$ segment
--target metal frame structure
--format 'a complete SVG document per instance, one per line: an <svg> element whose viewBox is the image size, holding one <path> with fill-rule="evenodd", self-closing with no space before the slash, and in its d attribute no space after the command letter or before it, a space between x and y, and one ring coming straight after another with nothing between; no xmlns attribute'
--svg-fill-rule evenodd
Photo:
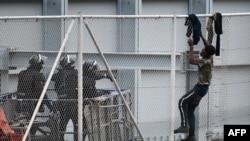
<svg viewBox="0 0 250 141"><path fill-rule="evenodd" d="M118 93L116 91L112 90L101 90L101 91L106 93L107 94L94 98L87 99L84 101L88 104L85 109L84 114L87 122L88 136L90 141L116 141L121 140L125 141L134 140L134 131L132 119L128 113L128 112ZM128 104L130 109L132 104L131 98L131 94L129 90L122 90L122 94L126 100L127 104Z"/></svg>
<svg viewBox="0 0 250 141"><path fill-rule="evenodd" d="M82 19L93 18L162 18L166 17L175 19L179 17L187 17L187 15L159 15L155 16L151 15L136 16L124 15L93 15L89 16L77 15L73 15L71 16L35 16L13 17L0 17L0 20L26 19L35 19L52 18L50 19L59 18L57 19L64 18L74 18L72 19L78 18ZM173 36L175 40L173 42L174 44L172 52L167 54L160 53L156 54L138 53L110 53L110 54L121 57L124 55L130 55L132 56L130 62L134 61L138 56L138 55L146 57L149 55L158 58L169 56L171 56L171 69L170 67L171 73L171 96L172 101L174 101L174 97L175 91L174 92L175 84L175 76L176 66L175 62L179 60L174 60L177 59L175 58L180 59L182 54L175 51L176 45L176 36L174 33ZM66 42L70 32L70 28L73 26L74 20L73 20L66 34L65 39L62 44L51 72L48 78L44 89L39 102L36 108L34 115L36 114L46 91L51 78L54 71L57 63L62 52L63 52L63 48ZM98 50L99 54L102 58L109 73L112 77L113 82L114 81L116 89L122 98L122 96L121 91L112 73L109 68L109 66L107 63L106 58L103 57L103 53L102 52L99 48L98 44L95 40L94 36L91 32L91 29L90 29L86 20L80 21L80 25L84 24L87 28L95 45ZM227 16L240 15L238 16L250 15L250 13L233 13L229 14L223 14L223 16ZM26 53L30 51L21 51L9 49L7 53ZM82 48L82 45L81 40L79 40L79 50L78 52L80 57L83 54L80 49ZM202 17L211 16L211 14L200 14L196 16ZM158 67L154 67L149 66L145 67L148 69L161 68L160 66ZM171 129L173 128L174 120L173 116L171 119ZM27 129L29 130L32 123L33 122L35 117L33 115L31 122L31 123ZM173 135L174 134L170 135L170 140L173 140ZM137 67L132 65L135 63L130 63L132 64L131 68L135 68ZM79 39L82 39L81 38L81 33L79 33ZM171 108L173 108L174 103L171 103ZM175 30L176 26L174 22L173 26ZM27 134L23 135L26 139L27 135ZM79 58L78 57L80 63L81 60L83 59ZM79 70L81 70L81 66L79 66ZM143 138L143 134L139 135ZM130 113L132 118L133 117L132 113ZM126 106L126 104L125 100L123 100L125 104ZM171 112L171 116L173 114L174 116L173 112ZM135 126L136 124L135 119L134 122ZM138 127L137 126L138 131L140 131ZM49 51L43 51L46 52L51 52ZM127 105L127 110L129 106ZM88 54L92 54L90 53L85 53ZM71 53L73 52L69 52L67 53ZM106 55L109 56L109 54ZM81 127L78 128L81 129ZM56 53L58 52L53 52ZM217 64L220 65L222 64ZM171 110L174 111L173 109ZM83 114L78 114L81 115Z"/></svg>

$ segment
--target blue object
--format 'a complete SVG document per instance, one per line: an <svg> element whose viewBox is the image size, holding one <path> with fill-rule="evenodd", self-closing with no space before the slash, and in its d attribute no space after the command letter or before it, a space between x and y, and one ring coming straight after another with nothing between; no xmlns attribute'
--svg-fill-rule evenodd
<svg viewBox="0 0 250 141"><path fill-rule="evenodd" d="M193 41L194 45L197 45L200 40L201 28L201 24L198 18L195 14L189 14L189 19L191 20L193 32Z"/></svg>

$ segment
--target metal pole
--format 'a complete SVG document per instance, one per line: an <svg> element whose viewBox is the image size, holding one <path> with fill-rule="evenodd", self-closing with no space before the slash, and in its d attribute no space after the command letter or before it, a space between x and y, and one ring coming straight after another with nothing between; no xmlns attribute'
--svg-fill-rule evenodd
<svg viewBox="0 0 250 141"><path fill-rule="evenodd" d="M106 67L108 71L109 75L114 83L117 91L123 102L127 111L128 111L130 116L131 116L133 122L142 140L143 141L144 141L143 135L142 134L140 130L132 113L125 99L122 94L121 90L115 78L114 77L113 73L112 73L106 60L103 54L98 45L90 28L86 19L85 18L84 23L88 31L89 32L92 39L98 51L101 56Z"/></svg>
<svg viewBox="0 0 250 141"><path fill-rule="evenodd" d="M48 87L54 72L56 68L57 64L59 60L63 50L65 46L66 42L68 38L69 33L70 33L74 23L74 19L73 19L69 27L62 44L60 48L59 52L54 63L52 67L52 69L48 77L48 79L47 79L44 87L40 97L33 114L28 126L26 130L23 139L22 137L22 141L25 141L27 137L33 123L35 119L37 113L44 97L46 93Z"/></svg>
<svg viewBox="0 0 250 141"><path fill-rule="evenodd" d="M84 15L83 18L99 18L103 19L104 18L121 19L133 19L138 18L136 19L155 18L173 18L173 15ZM63 19L72 18L79 18L79 15L67 15L63 16L64 15L60 16L5 16L1 17L0 15L0 20L13 20L22 19L20 20L27 19L35 19L33 20L42 19L60 19L65 18ZM222 13L222 16L249 16L250 14L250 12L247 12L243 13ZM213 14L196 14L196 16L201 17L213 16L211 15ZM188 17L188 15L184 14L186 15L177 15L175 16L179 18L184 17ZM211 4L213 3L212 1Z"/></svg>
<svg viewBox="0 0 250 141"><path fill-rule="evenodd" d="M174 13L173 24L173 43L171 59L171 75L170 73L171 77L170 75L171 83L170 81L171 89L170 87L171 91L171 102L170 109L171 107L170 112L171 110L170 119L170 141L174 141L174 128L175 114L174 116L175 112L175 72L176 62L175 64L176 60L176 16Z"/></svg>
<svg viewBox="0 0 250 141"><path fill-rule="evenodd" d="M79 28L78 33L79 34L78 37L79 37L78 42L78 141L82 141L83 139L82 140L83 125L82 123L84 110L83 107L83 99L82 90L83 92L82 83L82 57L83 59L82 55L83 37L83 29L82 31L83 22L82 13L80 13L79 24L78 23Z"/></svg>

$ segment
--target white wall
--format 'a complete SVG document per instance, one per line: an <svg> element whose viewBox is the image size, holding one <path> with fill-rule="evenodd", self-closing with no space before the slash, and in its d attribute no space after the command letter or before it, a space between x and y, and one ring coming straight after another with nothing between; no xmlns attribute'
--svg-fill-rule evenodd
<svg viewBox="0 0 250 141"><path fill-rule="evenodd" d="M68 12L66 12L70 15L76 15L80 12L84 15L116 15L116 0L84 0L86 1L78 0L70 0L68 3ZM114 20L110 20L110 21L105 20L102 22L97 22L89 20L89 25L95 37L98 42L98 44L102 50L105 49L105 51L110 52L115 51L117 48L116 44L113 39L117 36L117 26L115 21ZM92 52L96 52L97 51L93 42L88 42L92 40L89 35L90 34L84 34L83 41L85 43L84 47L84 51ZM66 46L66 50L70 50L77 49L77 38L75 37L70 36L69 41L67 42L75 44L74 46L71 45L68 49ZM99 24L102 26L98 26L102 28L95 29L93 24ZM72 33L77 33L79 29L75 28L72 31ZM84 27L85 33L88 33L86 29ZM108 32L110 34L108 35L103 35ZM105 37L107 38L102 38Z"/></svg>
<svg viewBox="0 0 250 141"><path fill-rule="evenodd" d="M0 3L0 16L27 16L42 15L42 0L8 0L1 0Z"/></svg>
<svg viewBox="0 0 250 141"><path fill-rule="evenodd" d="M41 36L41 31L42 25L31 21L32 22L26 22L20 23L19 27L14 28L11 29L13 30L7 30L9 26L12 26L12 23L2 23L1 26L2 30L0 31L5 34L0 40L2 46L5 46L10 48L35 49L40 49L42 45L41 38L39 39L31 35L37 34L35 35L40 36ZM15 0L1 0L0 3L0 16L31 16L42 15L42 1L40 0L21 0L23 1ZM25 30L25 33L21 32L16 32L16 31L20 31L19 30L18 28L23 28L27 27L27 30ZM20 41L18 42L14 42L11 40L15 39L14 38ZM26 25L31 25L28 27L24 25ZM38 29L36 30L29 30L31 29ZM17 33L13 34L12 32L15 32ZM31 34L27 34L28 31ZM12 35L13 36L8 36L8 35ZM31 37L26 38L29 36ZM25 34L27 35L26 37Z"/></svg>
<svg viewBox="0 0 250 141"><path fill-rule="evenodd" d="M216 12L227 13L235 13L250 12L250 1L248 0L213 0L213 8L212 13Z"/></svg>
<svg viewBox="0 0 250 141"><path fill-rule="evenodd" d="M142 0L142 7L141 14L144 15L167 15L175 13L178 14L187 14L188 12L188 0Z"/></svg>
<svg viewBox="0 0 250 141"><path fill-rule="evenodd" d="M69 0L68 3L68 14L70 15L74 15L80 13L78 12L82 12L85 15L116 15L116 0L84 0L86 1L78 0Z"/></svg>

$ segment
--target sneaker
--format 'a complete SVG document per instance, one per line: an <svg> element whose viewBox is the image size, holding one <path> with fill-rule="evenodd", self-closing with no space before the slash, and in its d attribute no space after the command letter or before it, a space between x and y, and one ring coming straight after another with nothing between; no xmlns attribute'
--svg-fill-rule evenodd
<svg viewBox="0 0 250 141"><path fill-rule="evenodd" d="M192 136L189 136L185 139L180 140L182 141L196 141L196 139L194 135L190 135Z"/></svg>
<svg viewBox="0 0 250 141"><path fill-rule="evenodd" d="M187 127L180 126L180 127L174 130L174 133L188 133L188 131L189 131Z"/></svg>

